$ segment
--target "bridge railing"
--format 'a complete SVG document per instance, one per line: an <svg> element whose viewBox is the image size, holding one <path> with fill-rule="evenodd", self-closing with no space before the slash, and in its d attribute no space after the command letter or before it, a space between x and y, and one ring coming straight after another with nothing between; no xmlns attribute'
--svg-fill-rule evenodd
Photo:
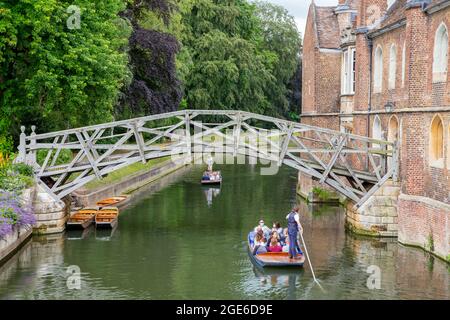
<svg viewBox="0 0 450 320"><path fill-rule="evenodd" d="M35 168L36 180L56 199L61 199L95 179L100 179L108 174L137 162L145 163L151 159L167 157L189 162L199 155L214 153L226 154L233 157L244 156L260 159L280 166L285 164L305 173L330 186L360 205L364 202L389 179L397 179L398 171L398 147L396 143L369 138L242 111L212 110L185 110L174 112L54 132L37 134L34 126L30 135L26 135L23 126L20 138L18 161L29 163Z"/></svg>

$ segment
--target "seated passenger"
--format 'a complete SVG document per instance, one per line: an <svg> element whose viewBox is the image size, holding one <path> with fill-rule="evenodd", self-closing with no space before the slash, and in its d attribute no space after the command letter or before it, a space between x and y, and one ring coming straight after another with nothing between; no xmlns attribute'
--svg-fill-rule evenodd
<svg viewBox="0 0 450 320"><path fill-rule="evenodd" d="M254 255L267 252L266 246L267 242L265 238L264 237L262 230L258 230L258 231L256 234L254 241L253 253Z"/></svg>
<svg viewBox="0 0 450 320"><path fill-rule="evenodd" d="M279 222L274 222L273 225L272 232L276 232L275 231L279 234L280 238L283 238L283 228L281 228L281 226Z"/></svg>
<svg viewBox="0 0 450 320"><path fill-rule="evenodd" d="M275 239L277 238L272 238L269 248L269 252L282 252L283 249L279 242Z"/></svg>
<svg viewBox="0 0 450 320"><path fill-rule="evenodd" d="M289 237L286 237L285 242L285 243L282 248L282 252L288 253L289 251Z"/></svg>
<svg viewBox="0 0 450 320"><path fill-rule="evenodd" d="M271 229L266 226L263 219L262 218L259 222L259 225L257 227L261 228L266 238L270 237Z"/></svg>

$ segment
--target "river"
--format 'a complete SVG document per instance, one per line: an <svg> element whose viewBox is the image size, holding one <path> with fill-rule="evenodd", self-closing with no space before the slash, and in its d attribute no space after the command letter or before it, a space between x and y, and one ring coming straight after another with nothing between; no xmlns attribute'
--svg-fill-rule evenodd
<svg viewBox="0 0 450 320"><path fill-rule="evenodd" d="M0 299L450 299L450 270L449 265L419 249L402 246L394 239L377 239L358 237L344 230L345 215L341 207L308 205L295 195L297 172L287 167L282 167L277 175L267 176L261 175L259 165L222 165L215 168L223 171L224 183L220 188L204 188L199 183L203 167L190 166L140 190L127 207L122 210L118 227L111 231L87 230L43 237L34 237L16 254L0 268ZM249 230L255 226L262 216L269 226L274 221L285 223L285 216L296 202L300 205L305 239L315 273L321 286L314 282L310 268L306 263L304 269L288 270L260 270L254 267L249 259L245 241ZM374 280L370 270L379 271L379 287ZM79 276L73 272L81 271Z"/></svg>

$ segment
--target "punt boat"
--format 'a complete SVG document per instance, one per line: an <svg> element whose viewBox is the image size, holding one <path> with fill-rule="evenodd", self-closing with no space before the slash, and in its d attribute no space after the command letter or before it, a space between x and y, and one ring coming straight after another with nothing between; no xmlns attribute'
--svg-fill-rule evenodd
<svg viewBox="0 0 450 320"><path fill-rule="evenodd" d="M98 208L84 208L74 213L68 220L66 224L68 229L85 229L91 225L94 221L96 215L98 211Z"/></svg>
<svg viewBox="0 0 450 320"><path fill-rule="evenodd" d="M110 198L104 199L96 203L96 205L100 207L104 207L113 206L125 201L128 197L129 196L123 195L119 196L111 197Z"/></svg>
<svg viewBox="0 0 450 320"><path fill-rule="evenodd" d="M220 185L222 182L222 176L220 171L214 172L207 172L209 171L205 172L201 180L201 184L206 185Z"/></svg>
<svg viewBox="0 0 450 320"><path fill-rule="evenodd" d="M95 217L95 221L97 229L98 228L114 228L117 224L118 222L119 210L117 207L107 207L105 208L101 208Z"/></svg>
<svg viewBox="0 0 450 320"><path fill-rule="evenodd" d="M250 233L248 239L248 252L250 259L254 265L262 268L269 267L284 267L282 268L291 267L301 267L304 265L305 259L304 255L299 254L296 258L292 259L289 258L289 254L285 252L271 252L263 253L255 255L253 253L253 247L250 241Z"/></svg>

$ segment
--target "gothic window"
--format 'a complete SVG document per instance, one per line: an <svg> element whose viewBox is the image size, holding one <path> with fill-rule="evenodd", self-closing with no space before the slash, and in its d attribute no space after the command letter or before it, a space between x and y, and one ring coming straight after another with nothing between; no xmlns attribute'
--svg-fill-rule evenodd
<svg viewBox="0 0 450 320"><path fill-rule="evenodd" d="M375 51L374 76L374 92L377 93L381 92L382 88L383 68L383 56L382 47L378 46Z"/></svg>
<svg viewBox="0 0 450 320"><path fill-rule="evenodd" d="M406 41L403 46L402 55L402 86L403 88L405 84L406 70Z"/></svg>
<svg viewBox="0 0 450 320"><path fill-rule="evenodd" d="M446 25L442 23L436 32L434 45L433 76L433 82L443 82L447 80L448 56L448 33Z"/></svg>
<svg viewBox="0 0 450 320"><path fill-rule="evenodd" d="M432 164L437 165L435 164L442 165L444 154L443 141L443 124L441 119L438 115L433 120L431 125L430 140L430 160Z"/></svg>
<svg viewBox="0 0 450 320"><path fill-rule="evenodd" d="M374 118L372 129L372 138L378 140L383 140L382 129L381 121L378 115ZM380 148L381 146L379 144L375 143L373 144L373 148Z"/></svg>
<svg viewBox="0 0 450 320"><path fill-rule="evenodd" d="M397 61L396 57L397 53L397 50L395 44L392 44L390 49L389 66L389 89L395 89L396 83L396 79Z"/></svg>

